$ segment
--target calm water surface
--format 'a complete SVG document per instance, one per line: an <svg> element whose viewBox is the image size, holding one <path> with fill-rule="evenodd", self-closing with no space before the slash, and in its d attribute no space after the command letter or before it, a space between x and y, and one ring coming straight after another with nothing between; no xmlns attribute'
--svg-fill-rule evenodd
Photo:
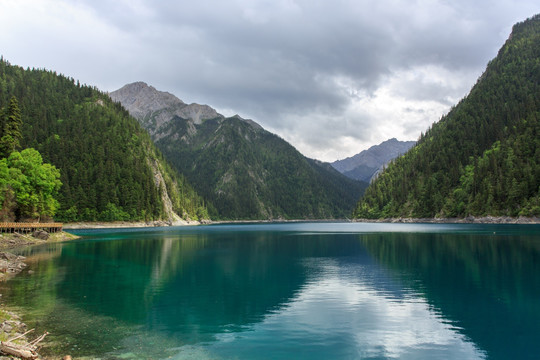
<svg viewBox="0 0 540 360"><path fill-rule="evenodd" d="M82 240L23 249L31 269L0 287L4 304L21 306L29 324L36 327L36 333L49 331L47 347L41 353L58 352L78 357L113 359L498 359L538 359L540 352L540 225L456 225L313 223L217 225L199 227L77 231Z"/></svg>

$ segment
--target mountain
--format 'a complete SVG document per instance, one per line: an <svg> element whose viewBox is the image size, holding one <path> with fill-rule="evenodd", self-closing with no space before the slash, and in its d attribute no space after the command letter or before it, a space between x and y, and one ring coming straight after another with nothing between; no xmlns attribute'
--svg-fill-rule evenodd
<svg viewBox="0 0 540 360"><path fill-rule="evenodd" d="M409 152L396 160L372 183L359 203L354 216L361 218L402 217L455 217L491 215L498 216L540 216L540 14L529 19L514 26L511 35L466 97L450 110L439 122L434 124Z"/></svg>
<svg viewBox="0 0 540 360"><path fill-rule="evenodd" d="M331 163L334 168L343 174L350 178L366 182L370 182L391 160L407 152L416 142L414 141L402 141L392 138L359 153L351 157Z"/></svg>
<svg viewBox="0 0 540 360"><path fill-rule="evenodd" d="M55 219L63 221L107 221L120 220L139 221L164 220L173 223L207 216L203 200L186 181L173 170L153 144L149 135L127 111L110 99L108 95L65 76L47 70L27 69L12 65L1 57L0 62L0 109L5 108L13 95L18 99L22 117L22 148L31 147L40 152L45 162L55 165L60 170L62 186L59 193L60 208Z"/></svg>
<svg viewBox="0 0 540 360"><path fill-rule="evenodd" d="M156 132L174 116L192 120L193 124L199 124L204 120L216 118L225 118L207 105L191 104L186 104L175 96L167 92L159 91L143 82L136 82L111 93L110 95L113 100L120 102L128 111L132 116L139 120L142 126L155 138L161 138Z"/></svg>
<svg viewBox="0 0 540 360"><path fill-rule="evenodd" d="M291 219L342 218L350 215L359 197L367 185L347 178L332 168L329 164L306 158L283 139L265 130L252 120L245 120L238 116L226 118L207 106L194 104L188 105L168 93L159 91L141 82L126 85L110 94L111 98L125 106L149 131L157 146L178 171L185 175L190 182L212 205L212 213L223 219Z"/></svg>

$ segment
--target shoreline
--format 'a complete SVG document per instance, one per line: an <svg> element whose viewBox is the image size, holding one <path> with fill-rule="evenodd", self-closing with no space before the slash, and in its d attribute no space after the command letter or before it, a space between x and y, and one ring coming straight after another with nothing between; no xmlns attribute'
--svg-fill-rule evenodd
<svg viewBox="0 0 540 360"><path fill-rule="evenodd" d="M93 229L122 228L145 228L156 227L179 226L195 226L200 225L205 223L205 221L201 222L197 221L189 221L181 220L183 221L169 222L162 221L140 222L114 221L115 222L85 222L63 223L63 229L66 230Z"/></svg>
<svg viewBox="0 0 540 360"><path fill-rule="evenodd" d="M50 233L48 239L40 239L33 236L29 234L25 234L13 233L15 234L0 233L0 251L2 251L20 248L27 246L37 245L54 242L60 242L78 239L80 237L65 231L61 231L56 233Z"/></svg>
<svg viewBox="0 0 540 360"><path fill-rule="evenodd" d="M0 233L0 281L6 282L20 273L27 268L26 259L24 256L16 255L10 252L23 247L74 240L81 237L63 231L55 233L51 233L46 240L37 238L30 235L16 233L12 234ZM37 347L32 345L28 334L27 333L31 331L26 324L22 320L25 314L18 309L1 303L0 306L0 338L7 348L14 346L13 348L31 353L36 354ZM0 359L19 359L15 355L0 352ZM32 337L38 337L38 334L33 334ZM12 338L14 342L10 341Z"/></svg>
<svg viewBox="0 0 540 360"><path fill-rule="evenodd" d="M540 224L540 217L518 217L518 218L506 216L490 216L476 217L470 216L465 218L395 218L373 219L353 219L352 222L379 223L422 223L445 224L522 224L520 225L529 224Z"/></svg>
<svg viewBox="0 0 540 360"><path fill-rule="evenodd" d="M140 228L180 226L216 225L237 224L270 224L274 223L327 222L360 223L422 223L445 224L540 224L540 217L521 217L497 216L488 216L476 217L470 216L465 218L394 218L372 219L273 219L251 220L223 220L186 221L174 223L167 223L162 221L144 222L127 222L123 221L117 222L84 222L68 223L64 224L63 229L68 230L91 229L101 229Z"/></svg>

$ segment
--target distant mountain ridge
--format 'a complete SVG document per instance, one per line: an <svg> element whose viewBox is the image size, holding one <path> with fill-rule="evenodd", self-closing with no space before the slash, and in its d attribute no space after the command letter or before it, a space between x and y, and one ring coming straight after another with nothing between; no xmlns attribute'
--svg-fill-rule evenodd
<svg viewBox="0 0 540 360"><path fill-rule="evenodd" d="M110 93L111 98L125 106L149 132L158 147L167 158L214 207L215 215L224 219L308 219L341 218L349 216L357 200L367 185L345 177L328 164L306 158L283 139L265 130L258 123L237 116L226 118L207 105L186 104L182 101L143 83L137 82Z"/></svg>
<svg viewBox="0 0 540 360"><path fill-rule="evenodd" d="M413 141L400 141L395 138L392 138L350 157L330 163L338 171L350 178L363 181L368 183L392 160L408 151L417 142Z"/></svg>

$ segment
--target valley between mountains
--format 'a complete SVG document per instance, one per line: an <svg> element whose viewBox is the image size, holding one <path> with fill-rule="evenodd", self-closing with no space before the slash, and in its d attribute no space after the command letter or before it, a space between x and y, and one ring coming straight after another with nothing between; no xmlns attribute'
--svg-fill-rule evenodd
<svg viewBox="0 0 540 360"><path fill-rule="evenodd" d="M348 178L337 171L330 164L307 158L297 151L294 147L278 136L267 131L254 121L235 116L226 118L207 105L187 104L169 93L160 91L142 82L135 82L109 94L112 99L122 104L140 123L147 130L158 148L177 171L185 176L189 182L207 200L211 217L221 219L320 219L348 217L368 183Z"/></svg>

